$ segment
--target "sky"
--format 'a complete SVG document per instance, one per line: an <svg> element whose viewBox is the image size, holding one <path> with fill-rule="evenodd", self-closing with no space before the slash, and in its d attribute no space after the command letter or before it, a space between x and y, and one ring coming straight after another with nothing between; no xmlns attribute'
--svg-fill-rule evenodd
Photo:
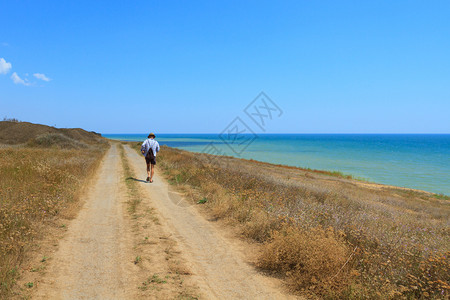
<svg viewBox="0 0 450 300"><path fill-rule="evenodd" d="M236 1L138 1L81 1L0 0L0 116L59 127L78 127L102 133L220 133L237 117L253 131L271 133L450 133L450 1ZM262 128L255 125L245 110L263 91L280 110Z"/></svg>

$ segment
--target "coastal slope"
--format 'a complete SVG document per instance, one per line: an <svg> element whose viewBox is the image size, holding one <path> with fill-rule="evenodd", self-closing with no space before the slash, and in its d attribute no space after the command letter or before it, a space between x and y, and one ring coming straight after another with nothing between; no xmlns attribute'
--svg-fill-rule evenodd
<svg viewBox="0 0 450 300"><path fill-rule="evenodd" d="M261 249L256 265L283 278L291 288L303 294L328 298L356 298L387 299L399 297L412 298L428 297L445 298L450 291L450 284L448 255L450 242L449 228L450 212L449 196L361 181L339 173L311 170L201 153L194 153L164 146L158 156L159 168L163 169L166 178L189 198L192 204L200 203L211 219L226 221L234 226L242 236L257 243Z"/></svg>

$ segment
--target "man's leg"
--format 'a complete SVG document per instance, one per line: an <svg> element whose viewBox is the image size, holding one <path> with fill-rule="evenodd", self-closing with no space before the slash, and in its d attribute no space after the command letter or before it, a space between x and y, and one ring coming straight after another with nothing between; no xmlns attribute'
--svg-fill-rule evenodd
<svg viewBox="0 0 450 300"><path fill-rule="evenodd" d="M150 176L150 163L147 163L147 170L148 178L152 178ZM153 167L152 165L152 169L153 171Z"/></svg>
<svg viewBox="0 0 450 300"><path fill-rule="evenodd" d="M150 182L154 181L152 180L154 173L154 164L151 164L151 169Z"/></svg>

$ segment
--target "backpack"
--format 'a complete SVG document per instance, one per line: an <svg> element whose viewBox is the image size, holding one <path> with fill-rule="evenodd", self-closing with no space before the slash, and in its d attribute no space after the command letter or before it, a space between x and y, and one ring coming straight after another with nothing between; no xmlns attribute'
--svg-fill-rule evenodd
<svg viewBox="0 0 450 300"><path fill-rule="evenodd" d="M153 160L154 158L155 160L155 155L154 155L152 147L150 146L150 142L148 142L149 148L149 150L146 156L148 158Z"/></svg>
<svg viewBox="0 0 450 300"><path fill-rule="evenodd" d="M154 156L153 150L151 147L148 152L146 157L153 160L154 158L155 160L155 154Z"/></svg>

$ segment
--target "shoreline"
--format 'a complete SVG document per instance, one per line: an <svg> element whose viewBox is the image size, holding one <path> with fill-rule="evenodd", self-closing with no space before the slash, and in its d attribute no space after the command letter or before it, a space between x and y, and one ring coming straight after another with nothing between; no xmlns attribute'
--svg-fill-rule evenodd
<svg viewBox="0 0 450 300"><path fill-rule="evenodd" d="M261 165L272 166L293 170L298 170L304 172L310 172L352 181L358 183L358 185L363 186L374 189L399 189L405 191L409 191L419 193L423 193L429 195L433 195L435 198L440 199L450 200L450 196L449 194L433 192L420 189L381 183L369 180L350 174L345 173L341 171L334 171L322 169L316 169L301 167L285 164L280 164L263 161L255 159L250 159L226 155L215 155L219 157L238 159L239 160L256 163ZM205 154L202 152L198 152L165 145L163 145L169 148L196 154ZM109 140L130 143L136 143L141 142L134 140L126 140L112 139L108 137L104 137Z"/></svg>

